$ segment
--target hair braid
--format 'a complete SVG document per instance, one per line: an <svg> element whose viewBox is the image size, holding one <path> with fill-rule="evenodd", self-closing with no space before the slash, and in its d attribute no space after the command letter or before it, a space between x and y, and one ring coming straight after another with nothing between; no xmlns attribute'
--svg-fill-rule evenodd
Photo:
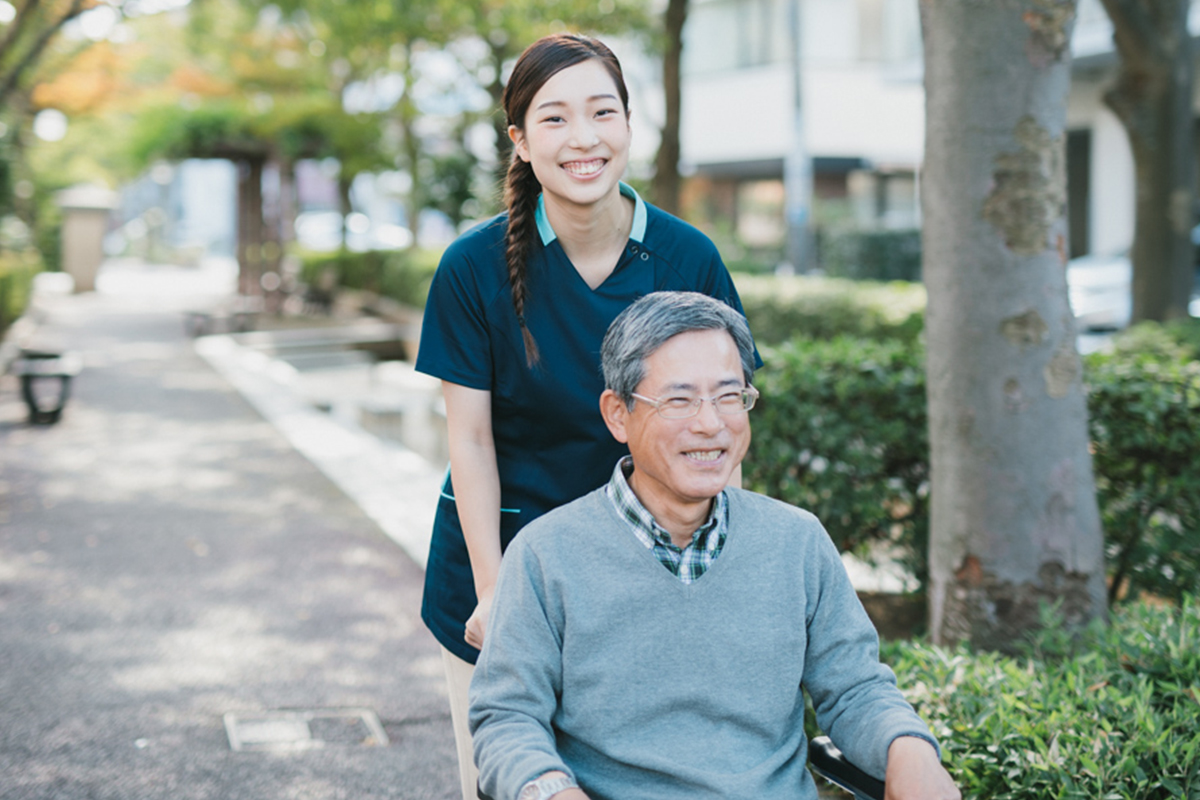
<svg viewBox="0 0 1200 800"><path fill-rule="evenodd" d="M537 345L526 323L524 314L526 295L527 261L536 233L536 205L541 186L530 165L514 153L507 175L505 201L509 211L505 252L514 310L522 333L527 363L530 369L539 362L539 353Z"/></svg>

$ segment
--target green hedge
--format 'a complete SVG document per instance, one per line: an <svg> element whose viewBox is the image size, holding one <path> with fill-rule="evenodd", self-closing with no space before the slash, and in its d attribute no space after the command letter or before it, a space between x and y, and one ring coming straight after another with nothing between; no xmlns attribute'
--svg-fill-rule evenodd
<svg viewBox="0 0 1200 800"><path fill-rule="evenodd" d="M1020 657L1012 657L960 647L951 651L918 642L885 642L881 655L896 671L903 691L942 742L945 762L965 797L1000 800L1200 798L1200 601L1189 596L1177 607L1136 603L1115 609L1109 627L1094 625L1077 640L1066 634L1051 613L1044 617L1045 626Z"/></svg>
<svg viewBox="0 0 1200 800"><path fill-rule="evenodd" d="M799 339L762 351L766 366L755 378L764 397L754 412L754 435L744 469L748 487L812 510L825 521L839 546L863 553L872 542L899 544L903 560L922 583L927 574L928 480L927 412L925 402L924 352L919 342L840 338L829 341ZM1200 325L1132 330L1111 354L1088 356L1084 371L1099 504L1105 526L1109 574L1115 577L1114 590L1133 598L1144 592L1175 600L1185 593L1200 593L1200 363L1191 360L1190 342Z"/></svg>
<svg viewBox="0 0 1200 800"><path fill-rule="evenodd" d="M36 251L13 252L9 251L0 251L0 336L17 319L24 313L29 300L33 277L42 270L42 260Z"/></svg>
<svg viewBox="0 0 1200 800"><path fill-rule="evenodd" d="M753 413L753 436L743 473L749 488L811 510L824 522L840 549L866 554L867 545L884 540L898 545L906 566L924 582L928 533L928 448L923 347L916 341L885 341L840 337L830 340L794 340L776 349L763 349L765 365L754 380L763 397Z"/></svg>
<svg viewBox="0 0 1200 800"><path fill-rule="evenodd" d="M309 285L319 285L319 277L325 270L332 270L340 287L370 291L416 308L423 308L432 278L441 256L441 250L411 250L319 253L301 253L301 279Z"/></svg>
<svg viewBox="0 0 1200 800"><path fill-rule="evenodd" d="M921 335L926 295L923 284L895 282L887 283L807 276L769 276L734 274L734 279L756 342L768 345L781 343L797 336L819 339L831 339L841 334L876 339L894 339L915 340Z"/></svg>
<svg viewBox="0 0 1200 800"><path fill-rule="evenodd" d="M921 281L921 237L919 229L900 230L852 230L832 234L827 237L822 252L823 265L828 275L863 280L888 281Z"/></svg>
<svg viewBox="0 0 1200 800"><path fill-rule="evenodd" d="M1189 359L1189 349L1157 326L1138 327L1110 354L1092 354L1084 361L1097 492L1103 516L1111 577L1110 600L1131 589L1177 599L1187 592L1200 592L1200 362ZM1175 330L1190 336L1199 326L1175 326Z"/></svg>

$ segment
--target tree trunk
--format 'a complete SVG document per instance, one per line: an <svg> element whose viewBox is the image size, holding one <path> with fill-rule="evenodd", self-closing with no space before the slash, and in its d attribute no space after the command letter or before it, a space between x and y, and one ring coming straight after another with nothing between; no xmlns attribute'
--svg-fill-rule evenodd
<svg viewBox="0 0 1200 800"><path fill-rule="evenodd" d="M502 196L506 185L507 174L512 154L512 144L508 135L508 125L503 104L503 97L505 84L502 78L505 61L510 55L507 43L502 44L489 40L489 47L494 78L487 88L492 99L493 110L491 119L496 138L495 143L496 164L494 173L498 196Z"/></svg>
<svg viewBox="0 0 1200 800"><path fill-rule="evenodd" d="M417 124L420 114L415 102L412 89L416 80L416 75L413 65L413 55L411 43L406 42L403 46L404 52L403 74L405 85L404 94L398 105L398 119L402 133L402 147L406 164L411 178L410 188L405 201L405 209L408 223L411 233L411 246L415 249L419 247L419 216L424 207L425 190L421 174L421 143L417 130Z"/></svg>
<svg viewBox="0 0 1200 800"><path fill-rule="evenodd" d="M1105 613L1103 545L1087 437L1085 400L1066 283L1065 102L1070 77L1068 43L1075 10L1074 0L1006 0L989 4L967 0L921 0L925 55L926 139L923 179L923 267L927 291L928 394L931 454L930 629L936 642L969 640L980 646L1005 649L1039 624L1039 601L1059 601L1066 622L1079 625Z"/></svg>
<svg viewBox="0 0 1200 800"><path fill-rule="evenodd" d="M662 209L677 216L680 212L680 177L678 168L681 152L680 135L681 113L681 86L682 34L688 12L688 0L668 0L664 21L666 45L663 61L663 84L665 100L665 119L657 154L653 188L654 202Z"/></svg>
<svg viewBox="0 0 1200 800"><path fill-rule="evenodd" d="M1117 80L1104 99L1126 128L1134 158L1136 181L1136 217L1133 249L1132 322L1187 317L1194 272L1194 249L1189 235L1195 220L1195 187L1194 114L1192 109L1193 63L1187 26L1188 0L1102 0L1114 24L1114 41L1121 58Z"/></svg>
<svg viewBox="0 0 1200 800"><path fill-rule="evenodd" d="M260 157L250 157L238 162L238 245L237 250L239 269L238 290L241 295L258 295L261 291L261 280L263 268L264 225L262 183L264 159Z"/></svg>

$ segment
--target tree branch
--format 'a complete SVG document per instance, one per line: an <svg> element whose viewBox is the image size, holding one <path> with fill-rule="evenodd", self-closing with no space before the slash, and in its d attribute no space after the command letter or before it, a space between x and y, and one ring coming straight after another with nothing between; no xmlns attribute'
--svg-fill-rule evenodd
<svg viewBox="0 0 1200 800"><path fill-rule="evenodd" d="M1146 7L1146 3L1161 0L1101 0L1104 7L1113 25L1113 35L1114 43L1126 64L1135 69L1145 69L1157 61L1161 61L1169 57L1162 45L1163 37ZM1174 3L1178 0L1167 0Z"/></svg>
<svg viewBox="0 0 1200 800"><path fill-rule="evenodd" d="M32 46L18 61L0 81L0 106L2 106L17 84L23 72L31 66L41 54L52 38L65 23L81 14L84 9L85 0L72 0L71 4L63 16L46 28ZM37 0L30 0L26 8L35 4Z"/></svg>
<svg viewBox="0 0 1200 800"><path fill-rule="evenodd" d="M0 54L10 52L29 20L33 17L40 0L29 0L18 13L16 19L9 28L3 42L0 42Z"/></svg>

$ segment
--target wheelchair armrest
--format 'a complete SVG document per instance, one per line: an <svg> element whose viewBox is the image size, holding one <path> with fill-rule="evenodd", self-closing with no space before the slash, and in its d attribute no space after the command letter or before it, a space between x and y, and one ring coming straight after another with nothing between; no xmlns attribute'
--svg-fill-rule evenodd
<svg viewBox="0 0 1200 800"><path fill-rule="evenodd" d="M849 761L828 737L815 737L809 744L809 755L814 771L830 782L853 794L857 800L884 800L884 782L874 778L861 770ZM490 799L477 784L477 793L480 800Z"/></svg>
<svg viewBox="0 0 1200 800"><path fill-rule="evenodd" d="M853 794L857 800L883 800L885 783L867 774L850 762L828 737L815 737L809 744L809 757L814 771L830 782Z"/></svg>

